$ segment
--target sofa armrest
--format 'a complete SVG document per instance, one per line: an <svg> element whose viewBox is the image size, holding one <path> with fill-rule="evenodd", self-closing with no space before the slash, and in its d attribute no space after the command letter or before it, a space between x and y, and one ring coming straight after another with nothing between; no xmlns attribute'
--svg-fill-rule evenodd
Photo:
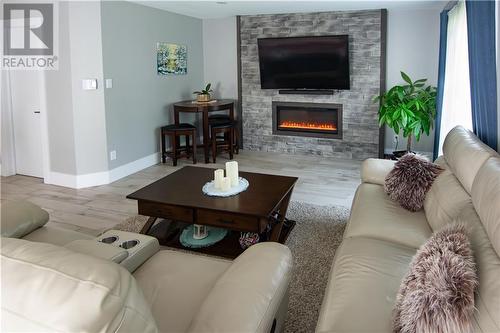
<svg viewBox="0 0 500 333"><path fill-rule="evenodd" d="M291 252L286 246L272 242L263 242L251 247L238 257L234 261L218 280L203 302L192 322L189 329L190 332L270 332L274 320L279 308L287 293L291 274L292 262Z"/></svg>
<svg viewBox="0 0 500 333"><path fill-rule="evenodd" d="M362 162L361 173L361 178L362 182L376 184L380 185L384 185L386 176L393 168L396 161L391 160L377 159L373 158L369 158Z"/></svg>
<svg viewBox="0 0 500 333"><path fill-rule="evenodd" d="M120 263L128 257L128 253L125 249L93 240L75 240L65 245L64 247L79 253L86 254L91 256L108 260L112 261L116 263Z"/></svg>
<svg viewBox="0 0 500 333"><path fill-rule="evenodd" d="M0 222L1 235L2 237L17 238L21 238L46 224L49 220L49 213L36 205L28 201L8 201L1 204L1 217Z"/></svg>

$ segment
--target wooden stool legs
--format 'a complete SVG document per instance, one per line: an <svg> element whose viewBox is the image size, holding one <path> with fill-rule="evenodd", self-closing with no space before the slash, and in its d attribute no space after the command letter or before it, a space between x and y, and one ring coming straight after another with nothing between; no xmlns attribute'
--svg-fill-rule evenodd
<svg viewBox="0 0 500 333"><path fill-rule="evenodd" d="M212 147L212 155L213 163L217 163L216 162L217 149L220 147L227 150L229 153L229 157L232 161L233 157L234 147L234 127L230 126L224 127L218 127L214 126L211 131ZM224 134L224 142L218 144L217 139L217 134Z"/></svg>
<svg viewBox="0 0 500 333"><path fill-rule="evenodd" d="M177 128L179 129L161 128L161 155L162 163L166 163L166 158L171 157L173 162L173 166L177 166L177 162L178 158L183 157L190 158L192 154L193 165L197 163L196 156L196 145L197 147L196 130L193 128ZM166 143L165 136L169 136L171 143L171 151L166 151ZM185 143L184 147L181 147L180 140L183 135L185 138Z"/></svg>

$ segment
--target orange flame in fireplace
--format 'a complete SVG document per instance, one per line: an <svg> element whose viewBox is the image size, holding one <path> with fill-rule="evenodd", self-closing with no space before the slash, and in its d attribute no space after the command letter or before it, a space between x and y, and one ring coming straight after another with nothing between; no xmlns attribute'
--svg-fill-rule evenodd
<svg viewBox="0 0 500 333"><path fill-rule="evenodd" d="M279 127L284 128L300 129L313 130L334 131L338 130L337 129L336 125L332 124L320 123L302 122L284 121L280 123Z"/></svg>

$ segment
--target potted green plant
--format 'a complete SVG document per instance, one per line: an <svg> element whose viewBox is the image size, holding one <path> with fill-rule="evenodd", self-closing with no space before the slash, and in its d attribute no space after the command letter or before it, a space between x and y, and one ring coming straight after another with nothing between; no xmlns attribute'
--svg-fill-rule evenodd
<svg viewBox="0 0 500 333"><path fill-rule="evenodd" d="M414 81L405 73L401 71L401 77L405 81L406 85L397 85L393 87L388 91L374 98L375 101L380 103L379 114L379 127L385 124L391 128L398 134L402 129L403 137L407 138L407 145L406 150L392 152L397 158L412 150L411 149L412 139L413 135L418 142L423 132L428 136L430 131L434 125L434 120L436 116L436 87L431 86L426 84L427 79L421 79Z"/></svg>
<svg viewBox="0 0 500 333"><path fill-rule="evenodd" d="M197 95L197 101L200 102L209 102L211 99L211 92L213 92L213 90L211 88L211 83L208 83L204 89L200 91L196 91L192 93L196 95Z"/></svg>

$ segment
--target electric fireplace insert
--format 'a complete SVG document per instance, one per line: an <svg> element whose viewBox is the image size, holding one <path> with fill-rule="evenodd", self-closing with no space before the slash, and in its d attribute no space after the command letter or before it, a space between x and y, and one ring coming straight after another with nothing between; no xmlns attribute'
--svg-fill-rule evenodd
<svg viewBox="0 0 500 333"><path fill-rule="evenodd" d="M342 139L342 104L336 104L300 103L296 102L273 102L272 106L273 134L281 135L315 137L337 139Z"/></svg>

